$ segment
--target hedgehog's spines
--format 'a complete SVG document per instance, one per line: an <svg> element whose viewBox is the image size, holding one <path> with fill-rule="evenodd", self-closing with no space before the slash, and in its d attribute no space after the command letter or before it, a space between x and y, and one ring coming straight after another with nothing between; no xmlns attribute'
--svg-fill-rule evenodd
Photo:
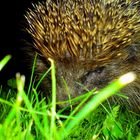
<svg viewBox="0 0 140 140"><path fill-rule="evenodd" d="M123 8L121 1L107 0L86 0L84 1L80 0L75 1L62 1L61 6L50 1L46 1L47 5L41 4L35 5L33 10L30 10L26 17L29 23L30 28L26 30L33 36L35 42L35 46L44 56L48 57L52 57L58 60L66 59L65 57L67 52L72 59L78 59L80 62L80 56L79 51L83 49L82 57L82 61L89 59L97 61L102 61L104 57L108 57L108 59L117 55L122 48L123 47L129 46L129 44L134 43L133 35L140 31L139 19L137 18L139 17L137 9L131 7L133 2L127 1L122 4L128 5L127 7ZM115 54L111 54L112 48L116 48ZM71 8L70 4L73 4L73 8ZM111 32L112 36L107 35ZM65 42L65 46L63 45L63 41ZM127 27L124 26L127 24Z"/></svg>

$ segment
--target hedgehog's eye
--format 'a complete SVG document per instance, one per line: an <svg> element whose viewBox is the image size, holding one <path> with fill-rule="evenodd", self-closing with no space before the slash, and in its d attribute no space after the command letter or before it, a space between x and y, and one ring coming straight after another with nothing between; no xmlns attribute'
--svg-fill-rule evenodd
<svg viewBox="0 0 140 140"><path fill-rule="evenodd" d="M88 84L99 81L100 79L104 78L105 74L106 74L105 69L105 67L103 66L101 67L97 67L96 69L92 70L89 71L84 74L81 78L81 82L85 84Z"/></svg>
<svg viewBox="0 0 140 140"><path fill-rule="evenodd" d="M97 67L96 69L88 71L89 72L85 73L85 77L92 76L90 75L96 74L100 74L104 71L105 67L103 66L101 67Z"/></svg>
<svg viewBox="0 0 140 140"><path fill-rule="evenodd" d="M101 74L105 68L103 65L102 67L98 67L92 72L99 74Z"/></svg>

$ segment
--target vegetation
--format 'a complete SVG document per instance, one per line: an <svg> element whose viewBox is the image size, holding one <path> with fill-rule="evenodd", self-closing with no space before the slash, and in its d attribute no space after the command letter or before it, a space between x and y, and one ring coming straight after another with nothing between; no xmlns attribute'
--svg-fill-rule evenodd
<svg viewBox="0 0 140 140"><path fill-rule="evenodd" d="M65 108L58 110L56 108L56 93L57 95L56 87L55 66L53 60L50 59L51 67L45 74L51 72L52 80L52 101L46 103L46 98L39 99L38 94L42 94L38 91L38 87L41 81L35 86L34 79L34 70L35 62L34 64L31 76L30 86L26 90L25 85L25 77L17 73L15 79L10 79L7 84L8 92L4 90L1 85L0 94L0 139L11 140L20 140L24 139L37 140L98 140L119 140L117 139L126 140L140 140L140 118L139 114L132 112L128 110L123 110L123 107L116 105L112 106L107 102L104 101L122 88L134 80L135 76L133 73L129 73L121 77L105 88L97 93L96 93L94 89L84 95L68 101L71 104L69 108ZM11 57L12 56L6 56L0 63L0 71ZM74 109L70 109L76 101L80 100L79 105ZM68 109L70 112L66 113ZM126 82L125 78L128 78Z"/></svg>

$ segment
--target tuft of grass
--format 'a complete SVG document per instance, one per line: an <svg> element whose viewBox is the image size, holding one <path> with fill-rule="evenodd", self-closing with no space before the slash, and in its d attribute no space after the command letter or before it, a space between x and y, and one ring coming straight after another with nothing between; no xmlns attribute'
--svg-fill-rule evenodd
<svg viewBox="0 0 140 140"><path fill-rule="evenodd" d="M53 60L49 59L51 64L50 69L44 74L47 75L51 70L52 88L52 98L50 103L46 103L46 98L39 99L37 90L41 81L35 85L33 81L34 74L34 70L33 70L29 87L27 91L25 91L25 77L17 72L14 86L11 82L7 82L14 88L7 93L1 88L0 91L0 111L1 115L0 120L0 139L13 140L29 139L33 140L37 139L46 140L82 140L80 139L89 140L114 140L118 139L139 140L140 136L140 127L139 129L140 121L139 114L127 111L121 111L122 109L120 105L115 105L111 108L104 103L103 103L106 99L115 94L122 88L134 80L135 76L133 73L129 73L123 76L116 80L111 84L95 94L95 90L90 91L84 95L75 99L70 99L71 103L75 102L80 99L81 103L73 110L71 111L69 115L63 114L63 110L56 110L56 104L57 106L56 97L57 92L56 88L55 65ZM6 97L4 100L1 96L5 93ZM30 99L28 95L32 95ZM89 97L91 98L87 103ZM45 76L40 79L42 80Z"/></svg>

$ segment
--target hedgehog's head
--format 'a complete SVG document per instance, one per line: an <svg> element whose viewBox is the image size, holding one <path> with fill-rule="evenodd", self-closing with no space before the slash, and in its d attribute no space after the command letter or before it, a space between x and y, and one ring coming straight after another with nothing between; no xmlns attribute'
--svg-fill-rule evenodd
<svg viewBox="0 0 140 140"><path fill-rule="evenodd" d="M140 68L140 62L139 58L140 54L139 44L140 38L140 14L138 10L138 1L134 1L110 0L79 0L75 1L71 0L69 1L61 1L61 3L56 4L52 2L47 2L42 4L34 5L34 10L29 10L26 16L29 26L27 29L31 35L34 41L34 46L35 48L43 59L38 61L39 70L48 66L44 66L48 63L48 58L54 59L56 64L57 77L58 97L61 100L66 99L68 94L66 93L67 91L65 87L64 80L65 80L69 89L69 93L74 97L81 94L85 92L82 87L77 83L81 83L86 89L90 90L96 87L97 89L103 87L118 76L130 71L138 71Z"/></svg>

